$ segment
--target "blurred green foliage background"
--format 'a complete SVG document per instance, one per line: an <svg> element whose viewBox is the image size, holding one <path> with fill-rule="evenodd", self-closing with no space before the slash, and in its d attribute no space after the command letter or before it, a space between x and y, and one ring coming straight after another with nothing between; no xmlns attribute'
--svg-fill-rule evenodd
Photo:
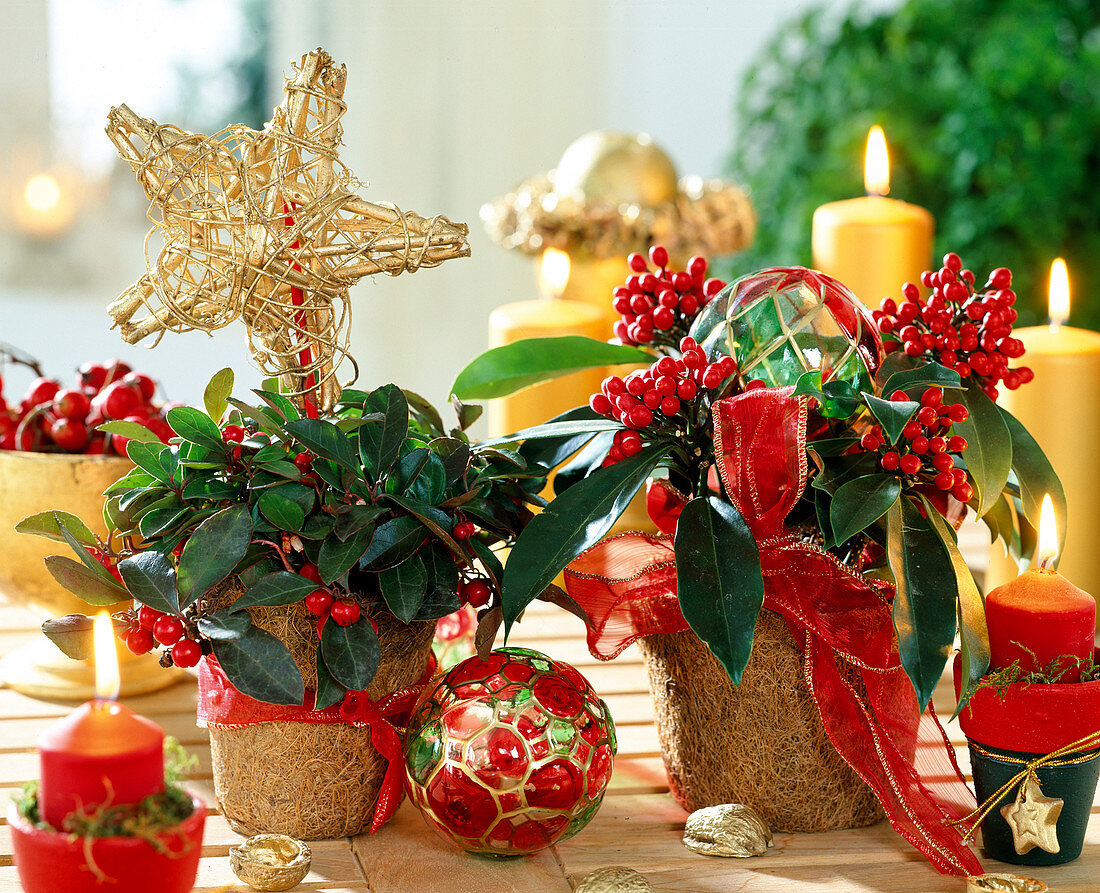
<svg viewBox="0 0 1100 893"><path fill-rule="evenodd" d="M842 16L819 9L781 27L747 72L736 111L738 132L729 171L749 188L761 221L756 246L734 259L733 276L771 264L809 264L812 211L821 203L862 194L863 149L868 129L876 122L884 127L891 150L892 196L927 207L936 217L936 254L955 250L982 281L993 266L1011 266L1019 298L1020 326L1046 318L1046 278L1052 258L1063 254L1069 265L1074 298L1071 324L1100 329L1100 202L1095 195L1100 172L1100 0L909 0L891 15L854 10Z"/></svg>

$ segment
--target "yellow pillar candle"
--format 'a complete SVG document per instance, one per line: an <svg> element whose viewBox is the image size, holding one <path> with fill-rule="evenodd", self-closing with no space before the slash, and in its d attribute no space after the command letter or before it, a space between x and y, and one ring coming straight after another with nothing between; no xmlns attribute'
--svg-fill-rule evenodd
<svg viewBox="0 0 1100 893"><path fill-rule="evenodd" d="M1022 362L1034 371L1034 380L1015 391L1004 390L997 401L1026 427L1050 460L1063 485L1067 499L1066 544L1058 570L1087 592L1100 593L1100 563L1096 558L1095 538L1100 526L1100 468L1091 459L1100 440L1100 333L1063 325L1069 315L1069 287L1064 262L1059 259L1052 265L1050 293L1051 324L1020 329L1013 333L1027 347ZM998 542L993 548L985 587L986 592L1017 577L1017 570Z"/></svg>
<svg viewBox="0 0 1100 893"><path fill-rule="evenodd" d="M606 317L593 305L578 301L556 300L533 300L506 304L494 310L489 319L489 347L499 347L522 339L580 335L600 340L606 340ZM490 437L501 436L540 424L561 413L578 406L586 405L591 394L598 391L606 371L603 367L577 372L530 387L510 396L490 401L487 408Z"/></svg>
<svg viewBox="0 0 1100 893"><path fill-rule="evenodd" d="M822 205L814 212L812 228L812 253L814 268L843 281L868 307L877 307L884 296L897 297L905 281L919 283L920 274L931 267L934 221L932 215L924 208L886 197L889 192L889 163L883 131L876 125L869 134L865 159L865 180L866 196Z"/></svg>

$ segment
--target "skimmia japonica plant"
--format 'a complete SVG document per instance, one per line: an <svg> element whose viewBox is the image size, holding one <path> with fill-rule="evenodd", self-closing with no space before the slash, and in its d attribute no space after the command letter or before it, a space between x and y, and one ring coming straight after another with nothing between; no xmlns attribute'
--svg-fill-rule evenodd
<svg viewBox="0 0 1100 893"><path fill-rule="evenodd" d="M764 593L759 548L716 471L715 405L759 388L777 389L808 404L805 440L808 479L784 526L869 580L891 582L899 656L922 704L928 702L958 632L971 687L982 676L989 660L982 597L957 548L955 530L969 509L1024 563L1030 559L1042 496L1049 491L1064 519L1065 495L1048 461L1018 420L992 402L998 382L1015 388L1031 379L1030 370L1010 367L1023 345L1011 336L1013 296L1008 269L997 269L982 289L953 253L922 279L928 295L906 283L900 303L888 298L873 316L836 280L802 268L772 268L725 286L705 278L706 261L696 257L683 272L669 269L667 253L656 247L649 255L654 271L639 254L628 259L633 274L612 296L621 318L616 344L577 338L540 339L491 350L471 363L453 385L458 399L495 397L576 369L630 362L645 365L623 376L610 375L588 404L498 442L510 445L535 469L555 470L555 499L521 534L509 557L503 581L503 620L510 625L571 561L605 537L632 498L648 482L650 515L673 540L677 561L677 595L683 615L737 682L745 666Z"/></svg>
<svg viewBox="0 0 1100 893"><path fill-rule="evenodd" d="M454 401L460 424L450 430L426 400L391 384L369 392L346 390L331 418L305 418L271 381L255 406L231 398L232 372L223 370L206 389L206 411L178 406L166 415L175 436L166 444L137 423L110 422L113 435L130 438L126 451L136 467L108 490L103 513L111 536L102 542L75 516L49 511L24 520L19 529L70 544L80 561L56 555L46 561L55 580L93 605L112 605L133 597L135 609L115 616L117 630L135 653L165 646L162 662L189 667L212 652L233 684L245 694L270 703L302 704L304 683L285 645L252 623L249 607L298 605L315 616L319 640L317 708L332 706L349 690L365 690L377 669L381 650L373 617L386 610L405 623L436 620L467 603L484 610L498 600L503 569L493 549L511 544L543 500L537 495L546 482L541 468L528 472L525 460L512 451L471 443L464 431L481 410ZM81 652L84 621L72 617L48 624L50 636L70 654ZM235 601L218 597L228 584L240 591Z"/></svg>

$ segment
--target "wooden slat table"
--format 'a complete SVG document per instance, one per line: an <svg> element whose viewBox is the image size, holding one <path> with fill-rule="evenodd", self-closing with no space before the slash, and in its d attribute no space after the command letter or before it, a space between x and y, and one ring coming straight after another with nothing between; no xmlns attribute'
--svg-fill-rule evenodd
<svg viewBox="0 0 1100 893"><path fill-rule="evenodd" d="M941 876L885 823L866 829L818 834L778 834L767 856L744 860L701 857L681 846L685 815L668 794L641 657L633 648L612 663L598 663L587 654L578 620L541 603L531 608L513 643L534 647L577 665L607 700L617 723L620 747L610 789L595 820L574 839L523 860L491 861L463 855L434 834L408 802L377 835L313 843L313 871L296 890L312 893L506 893L568 893L586 873L612 865L627 865L645 874L659 891L864 893L961 893L963 881ZM228 850L242 838L228 827L214 804L206 733L195 726L195 686L190 680L156 694L127 700L132 708L153 718L200 759L188 785L211 805L196 890L200 893L247 893L229 870ZM33 700L11 691L0 691L0 790L5 796L38 773L35 740L43 727L72 708L68 704ZM1083 857L1067 866L1016 870L1047 881L1053 893L1083 893L1100 890L1100 809L1094 807ZM0 604L0 655L38 634L36 618L19 609ZM20 891L7 827L0 822L0 893ZM950 715L950 692L945 682L937 693L936 704ZM956 723L948 728L965 767L965 745ZM1012 870L1010 866L986 860L987 870Z"/></svg>

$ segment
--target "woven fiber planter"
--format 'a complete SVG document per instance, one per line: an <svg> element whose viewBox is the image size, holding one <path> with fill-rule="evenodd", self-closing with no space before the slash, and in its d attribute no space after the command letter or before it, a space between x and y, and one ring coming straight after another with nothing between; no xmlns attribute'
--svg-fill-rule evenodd
<svg viewBox="0 0 1100 893"><path fill-rule="evenodd" d="M238 728L209 728L215 794L230 828L246 836L269 831L307 840L354 836L369 827L386 764L372 744L370 728L350 725L275 721ZM375 701L418 682L429 660L435 622L421 622L405 625L386 611L375 614L381 648L381 665L366 694ZM316 689L317 621L300 603L287 608L250 608L255 624L279 638L290 650L308 688ZM360 622L369 622L372 613L365 609Z"/></svg>
<svg viewBox="0 0 1100 893"><path fill-rule="evenodd" d="M828 740L816 705L803 678L803 659L783 619L764 609L757 622L752 652L739 686L734 686L723 667L693 631L647 636L638 640L648 668L662 753L674 797L688 811L726 803L743 803L757 810L773 830L814 832L866 826L881 820L885 815L870 789L842 759Z"/></svg>

